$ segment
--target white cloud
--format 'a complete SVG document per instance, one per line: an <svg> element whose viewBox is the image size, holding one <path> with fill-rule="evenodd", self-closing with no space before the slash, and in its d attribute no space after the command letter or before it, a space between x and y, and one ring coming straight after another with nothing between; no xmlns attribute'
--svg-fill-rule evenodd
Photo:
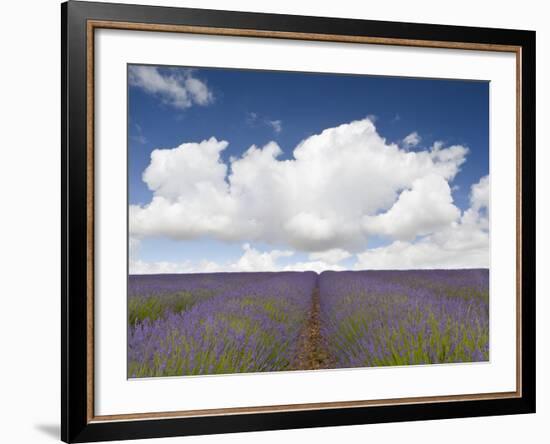
<svg viewBox="0 0 550 444"><path fill-rule="evenodd" d="M190 74L184 77L184 86L188 92L191 96L194 102L200 105L206 105L213 100L213 95L205 83L200 80L193 77Z"/></svg>
<svg viewBox="0 0 550 444"><path fill-rule="evenodd" d="M130 236L128 239L128 251L130 260L134 260L138 258L139 256L139 252L141 241L141 240L135 237Z"/></svg>
<svg viewBox="0 0 550 444"><path fill-rule="evenodd" d="M476 248L449 248L445 243L439 244L431 240L425 240L413 244L408 242L397 241L388 246L368 250L358 255L356 269L433 269L456 268L484 268L489 266L488 258L489 254L488 243L484 241Z"/></svg>
<svg viewBox="0 0 550 444"><path fill-rule="evenodd" d="M309 259L313 261L319 261L330 264L336 264L352 256L349 252L342 249L334 248L336 249L332 249L324 251L311 253L309 255Z"/></svg>
<svg viewBox="0 0 550 444"><path fill-rule="evenodd" d="M486 175L476 184L471 187L471 206L456 220L416 242L406 242L398 240L387 246L368 250L357 255L358 260L354 268L361 269L408 269L431 268L464 268L489 267L490 257L489 240L489 223L488 216L481 210L487 207L489 200L489 179Z"/></svg>
<svg viewBox="0 0 550 444"><path fill-rule="evenodd" d="M189 263L175 263L167 261L149 262L138 260L131 260L129 266L129 274L133 275L136 274L168 274L189 273L193 272Z"/></svg>
<svg viewBox="0 0 550 444"><path fill-rule="evenodd" d="M270 126L272 127L275 132L276 133L280 133L282 130L282 121L280 120L267 120L266 123Z"/></svg>
<svg viewBox="0 0 550 444"><path fill-rule="evenodd" d="M478 210L482 208L488 208L489 204L490 190L490 185L489 176L483 176L478 183L473 185L471 189L470 198L471 205L473 209Z"/></svg>
<svg viewBox="0 0 550 444"><path fill-rule="evenodd" d="M237 271L278 271L279 267L276 263L277 259L284 257L288 257L294 254L292 251L285 251L275 250L268 252L261 252L251 247L249 243L243 245L244 253L238 261L230 267Z"/></svg>
<svg viewBox="0 0 550 444"><path fill-rule="evenodd" d="M316 259L309 257L313 260L296 262L288 264L281 264L280 259L293 256L296 252L288 250L274 250L262 252L245 243L242 247L243 253L237 260L221 263L204 260L194 262L190 261L178 262L161 261L155 262L147 262L130 256L130 274L153 274L176 273L201 273L224 272L295 271L315 271L319 273L328 270L338 271L345 269L337 263L337 257L350 257L349 253L338 251L327 252L327 262L320 256Z"/></svg>
<svg viewBox="0 0 550 444"><path fill-rule="evenodd" d="M489 176L484 176L479 182L471 187L470 200L471 207L465 212L462 218L463 222L472 225L478 225L485 229L489 229L489 209L490 187L490 181Z"/></svg>
<svg viewBox="0 0 550 444"><path fill-rule="evenodd" d="M249 126L266 125L270 127L274 132L278 134L282 131L282 120L274 120L260 116L257 112L248 112L246 115L246 122Z"/></svg>
<svg viewBox="0 0 550 444"><path fill-rule="evenodd" d="M187 261L181 262L159 261L151 262L140 260L131 260L129 264L129 274L179 274L202 273L210 273L232 271L238 271L240 270L228 268L225 266L212 261L204 260L196 262Z"/></svg>
<svg viewBox="0 0 550 444"><path fill-rule="evenodd" d="M381 228L365 227L363 221L389 211L386 217L393 219L407 210L413 213L407 223L397 220L395 228L385 234L399 238L407 238L430 231L450 220L454 210L448 194L448 182L452 180L465 160L468 149L459 145L444 148L440 143L427 150L410 152L388 142L378 134L374 125L368 118L325 130L304 140L295 148L291 159L279 160L282 149L273 141L261 148L252 146L240 157L226 165L219 156L229 143L212 138L198 143L187 143L173 149L154 150L143 178L154 194L152 201L144 206L132 205L130 209L130 231L133 236L161 235L177 239L186 239L208 236L220 240L240 242L263 242L286 246L294 250L317 252L335 249L357 252L366 249L369 231L380 232ZM437 223L431 221L423 212L440 202L444 207L437 216ZM429 183L436 184L437 190L430 190Z"/></svg>
<svg viewBox="0 0 550 444"><path fill-rule="evenodd" d="M403 140L403 145L407 148L415 147L416 146L420 143L421 139L421 138L417 132L413 132L406 136Z"/></svg>
<svg viewBox="0 0 550 444"><path fill-rule="evenodd" d="M228 170L227 165L221 162L220 154L229 144L224 141L219 141L213 137L198 143L185 143L174 149L156 149L151 152L150 163L143 173L142 179L154 193L171 201L191 198L198 192L211 190L216 194L222 194L227 192L227 184L224 180Z"/></svg>
<svg viewBox="0 0 550 444"><path fill-rule="evenodd" d="M488 175L471 187L471 207L447 223L443 223L427 235L416 241L397 240L386 246L368 249L356 255L356 260L353 269L415 269L438 268L489 268L490 253L489 246L489 217L487 213L490 195ZM340 271L344 269L340 262L351 257L351 252L338 248L309 253L307 261L282 264L280 259L295 256L295 250L274 250L262 252L254 248L248 243L242 244L243 254L237 259L223 264L205 260L196 262L187 261L182 263L162 262L145 262L137 259L140 243L138 238L130 237L130 274L166 273L202 273L226 271L315 271L319 273L328 270ZM440 185L443 190L442 196L450 191L436 181L432 184L433 177L429 176L414 183L411 191L404 191L391 209L382 216L396 218L386 223L396 226L396 231L409 229L407 223L401 224L400 217L406 218L406 209L414 210L415 199L406 197L421 190L423 186L433 186L435 195L435 203L440 197L436 188ZM420 201L419 205L434 203L429 196L425 202ZM449 203L446 201L440 204L443 208ZM454 205L450 210L454 213ZM427 210L422 208L422 214Z"/></svg>
<svg viewBox="0 0 550 444"><path fill-rule="evenodd" d="M176 108L183 109L190 108L193 104L206 105L213 101L213 95L204 82L192 76L192 71L188 70L182 70L168 69L162 72L157 68L152 66L132 65L128 71L130 85L141 88L147 93L158 96L163 102Z"/></svg>
<svg viewBox="0 0 550 444"><path fill-rule="evenodd" d="M389 211L376 216L366 216L363 220L364 228L368 233L386 236L401 240L413 240L417 236L429 234L447 226L460 217L460 211L453 203L451 192L448 182L438 175L430 175L415 180L410 190L404 190Z"/></svg>
<svg viewBox="0 0 550 444"><path fill-rule="evenodd" d="M298 262L291 264L287 265L281 269L284 271L314 271L318 273L321 273L328 270L333 271L343 271L346 269L341 266L336 264L332 264L321 261L305 261L303 262Z"/></svg>

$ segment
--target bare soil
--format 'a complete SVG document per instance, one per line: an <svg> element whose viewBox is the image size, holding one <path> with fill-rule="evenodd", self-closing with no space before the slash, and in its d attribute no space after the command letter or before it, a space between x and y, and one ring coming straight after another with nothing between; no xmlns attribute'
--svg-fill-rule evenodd
<svg viewBox="0 0 550 444"><path fill-rule="evenodd" d="M320 312L319 289L317 286L312 293L312 304L309 318L304 329L302 331L298 340L298 349L295 360L292 365L292 370L310 370L330 368L332 363L321 335L320 326Z"/></svg>

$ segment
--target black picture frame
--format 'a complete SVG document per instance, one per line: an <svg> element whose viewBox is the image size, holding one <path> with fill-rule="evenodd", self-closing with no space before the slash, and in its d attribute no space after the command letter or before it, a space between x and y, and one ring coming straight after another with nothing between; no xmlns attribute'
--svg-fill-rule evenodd
<svg viewBox="0 0 550 444"><path fill-rule="evenodd" d="M530 413L535 412L535 79L535 31L528 31L375 21L161 7L71 1L61 4L62 168L61 182L62 190L62 286L61 437L64 442L82 442L299 428ZM325 408L288 411L238 413L226 415L97 421L90 414L90 371L89 348L93 327L87 296L90 284L89 221L90 217L89 170L90 165L87 150L90 140L87 80L89 75L87 44L90 20L115 22L256 30L271 32L378 38L450 43L455 42L489 45L510 45L520 48L521 104L520 110L521 132L520 184L521 252L518 262L521 272L520 291L522 295L520 308L519 355L521 393L514 397L494 399L448 400L354 407Z"/></svg>

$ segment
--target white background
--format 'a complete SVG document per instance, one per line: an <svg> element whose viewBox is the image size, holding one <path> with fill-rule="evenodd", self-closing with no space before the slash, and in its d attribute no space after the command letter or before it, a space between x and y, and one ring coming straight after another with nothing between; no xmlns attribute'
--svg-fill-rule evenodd
<svg viewBox="0 0 550 444"><path fill-rule="evenodd" d="M59 287L60 162L59 151L59 2L52 0L12 2L2 10L3 24L1 28L0 111L2 154L0 181L2 211L0 221L0 292L3 304L0 332L2 362L0 366L1 440L8 443L32 443L53 442L58 439L60 402L59 397L60 316ZM548 437L547 425L550 418L550 385L544 375L550 372L547 343L550 330L543 317L550 307L545 297L550 289L545 270L550 261L547 251L550 240L543 226L550 226L550 204L543 191L550 190L550 178L543 167L550 162L550 154L543 149L549 142L544 123L550 117L550 90L545 79L549 78L550 31L543 2L526 0L520 3L499 1L497 12L495 3L464 0L452 9L443 2L431 1L366 3L349 0L327 3L280 0L263 4L252 0L240 0L166 1L149 0L151 4L362 18L371 19L514 28L537 29L537 89L537 179L538 191L537 232L538 374L538 413L534 415L345 427L161 440L155 442L215 443L222 442L254 443L259 441L273 443L284 441L349 442L380 442L463 443L465 439L509 443L524 439L534 442L545 442Z"/></svg>
<svg viewBox="0 0 550 444"><path fill-rule="evenodd" d="M149 411L154 412L215 408L289 404L513 391L515 390L515 216L515 182L515 137L515 55L507 53L427 49L321 42L295 42L234 37L201 36L169 33L148 33L101 29L96 34L96 59L95 82L97 129L95 137L96 161L96 274L102 278L96 280L95 310L96 390L95 415L107 415ZM315 372L286 372L189 378L155 378L151 380L126 380L126 237L126 176L120 172L127 169L126 149L112 149L125 146L127 135L127 62L170 65L215 66L321 72L334 71L402 76L474 79L490 79L491 188L499 191L491 196L491 244L490 363L407 367L387 367Z"/></svg>

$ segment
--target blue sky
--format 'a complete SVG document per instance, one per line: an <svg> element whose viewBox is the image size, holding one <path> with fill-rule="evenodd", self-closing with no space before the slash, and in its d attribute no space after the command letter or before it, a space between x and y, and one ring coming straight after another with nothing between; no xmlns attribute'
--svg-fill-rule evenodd
<svg viewBox="0 0 550 444"><path fill-rule="evenodd" d="M294 161L294 150L300 142L327 129L367 119L374 125L376 134L386 141L386 145L395 144L404 152L431 152L435 144L443 147L460 146L468 150L452 177L444 176L451 190L452 204L463 214L475 206L480 219L486 215L482 205L472 202L472 187L489 174L489 82L352 75L201 68L136 67L130 66L128 94L128 193L130 206L145 208L156 193L143 179L143 173L150 164L152 150L177 148L184 143L197 143L213 138L230 143L219 152L219 162L228 166L226 180L231 172L231 161L240 158L253 145L261 148L273 140L280 147L277 162ZM259 235L248 241L244 234L230 239L199 231L195 237L185 234L173 236L162 229L148 229L130 233L140 242L133 257L143 263L168 262L172 264L206 261L227 265L242 256L244 244L250 244L250 249L261 253L276 250L293 252L277 258L278 267L307 261L315 247L300 248L286 242L284 235L275 239ZM390 247L394 242L404 242L404 238L386 234L383 228L368 233L368 248ZM435 236L445 228L444 224L432 230L425 228L407 242L413 244ZM357 260L355 253L337 263L345 268L352 268ZM369 216L377 216L392 208L390 204ZM328 242L331 250L340 249L340 244ZM395 189L396 195L407 189L406 185ZM369 193L368 189L357 189L357 193ZM479 225L485 234L488 227Z"/></svg>

